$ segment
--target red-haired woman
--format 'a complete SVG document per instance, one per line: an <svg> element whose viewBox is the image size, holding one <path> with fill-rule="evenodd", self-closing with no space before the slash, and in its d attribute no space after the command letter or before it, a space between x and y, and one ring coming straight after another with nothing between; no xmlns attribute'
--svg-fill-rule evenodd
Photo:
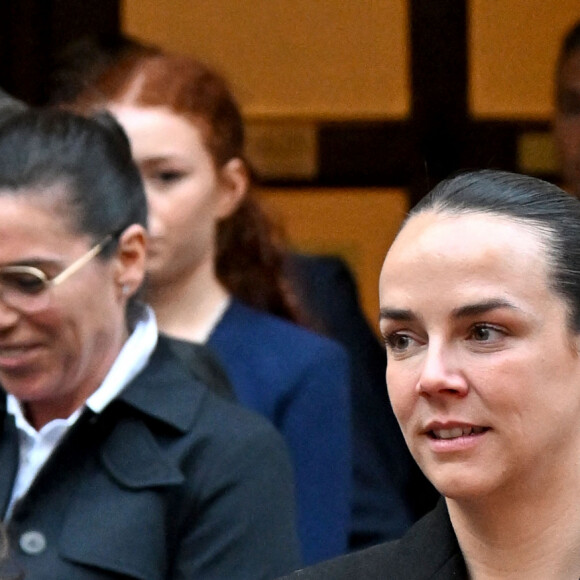
<svg viewBox="0 0 580 580"><path fill-rule="evenodd" d="M346 551L350 519L351 474L349 384L349 360L344 350L336 343L294 324L299 317L292 294L282 272L283 254L263 213L249 191L249 171L243 155L244 133L240 111L224 80L205 65L184 57L135 51L113 65L78 97L76 108L84 111L105 108L113 113L126 131L144 182L150 209L150 236L147 301L154 307L161 331L181 341L208 344L229 375L237 400L269 418L285 437L294 464L298 510L298 528L305 562L315 562Z"/></svg>

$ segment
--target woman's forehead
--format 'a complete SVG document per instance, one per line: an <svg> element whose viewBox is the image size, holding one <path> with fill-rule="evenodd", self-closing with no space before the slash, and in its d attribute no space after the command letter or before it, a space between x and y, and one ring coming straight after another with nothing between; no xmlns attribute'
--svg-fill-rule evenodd
<svg viewBox="0 0 580 580"><path fill-rule="evenodd" d="M505 301L527 312L544 311L549 308L565 310L560 297L554 292L550 279L551 273L541 237L526 225L514 220L481 214L455 216L430 214L414 216L403 229L388 254L381 273L379 289L381 308L404 309L426 316L442 317L470 305Z"/></svg>
<svg viewBox="0 0 580 580"><path fill-rule="evenodd" d="M396 282L409 269L419 276L446 276L450 267L455 272L459 271L472 273L480 271L482 275L518 268L524 271L528 268L545 270L547 258L543 236L530 226L512 218L482 213L457 213L427 211L411 217L402 229L387 253L381 276L382 281L390 277Z"/></svg>
<svg viewBox="0 0 580 580"><path fill-rule="evenodd" d="M498 243L506 243L506 250L510 247L527 246L537 248L545 243L545 238L535 225L514 217L485 212L474 211L454 212L442 210L428 210L412 216L403 227L395 240L391 249L401 246L419 247L427 252L437 252L441 247L452 248L460 251L465 248L474 249L487 245L494 245Z"/></svg>
<svg viewBox="0 0 580 580"><path fill-rule="evenodd" d="M65 182L57 184L22 188L15 190L0 189L0 213L3 217L4 224L18 228L19 224L41 229L41 222L44 229L50 225L53 230L72 232L77 230L75 217L76 209L71 202L69 186Z"/></svg>

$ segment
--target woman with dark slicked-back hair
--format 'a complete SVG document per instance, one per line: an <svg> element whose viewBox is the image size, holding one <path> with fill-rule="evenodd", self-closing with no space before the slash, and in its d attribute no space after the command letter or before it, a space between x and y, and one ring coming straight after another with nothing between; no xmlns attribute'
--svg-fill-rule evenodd
<svg viewBox="0 0 580 580"><path fill-rule="evenodd" d="M380 278L380 324L388 356L387 381L391 400L407 444L421 468L443 497L435 509L413 526L402 539L297 572L292 578L314 580L449 580L515 580L577 580L580 576L580 458L580 201L552 184L530 177L500 171L484 170L463 174L442 182L412 210L387 254Z"/></svg>
<svg viewBox="0 0 580 580"><path fill-rule="evenodd" d="M26 110L14 113L0 124L0 401L0 508L10 544L10 559L30 580L163 579L269 579L296 568L299 562L291 466L281 437L266 420L213 394L187 372L158 331L153 311L139 299L145 273L147 202L125 133L108 113L86 118L67 112Z"/></svg>

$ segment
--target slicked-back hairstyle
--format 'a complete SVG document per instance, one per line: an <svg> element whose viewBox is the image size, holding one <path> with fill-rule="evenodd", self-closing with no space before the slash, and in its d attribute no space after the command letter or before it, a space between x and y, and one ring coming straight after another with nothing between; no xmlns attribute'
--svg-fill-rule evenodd
<svg viewBox="0 0 580 580"><path fill-rule="evenodd" d="M492 170L482 170L461 174L441 182L411 210L407 219L424 212L431 211L436 213L457 215L479 213L511 219L527 227L536 234L546 252L551 288L566 301L569 311L569 322L573 332L580 332L580 201L551 183L531 177L508 172Z"/></svg>
<svg viewBox="0 0 580 580"><path fill-rule="evenodd" d="M145 194L139 172L132 159L129 142L124 132L111 115L103 113L87 118L65 111L45 111L29 109L13 115L0 125L0 195L31 195L45 197L63 209L60 218L68 220L69 227L81 235L90 235L95 243L109 234L118 234L131 224L147 225L147 207ZM99 254L100 260L110 257L116 246L116 239ZM129 308L137 315L136 302L131 302ZM135 322L132 314L129 322Z"/></svg>
<svg viewBox="0 0 580 580"><path fill-rule="evenodd" d="M51 111L29 110L12 116L0 126L0 190L9 190L16 194L26 189L49 193L52 185L66 185L67 202L71 212L72 224L79 233L90 234L96 239L134 223L146 225L147 216L145 196L139 173L132 159L129 143L123 131L111 115L102 113L89 119L64 111Z"/></svg>

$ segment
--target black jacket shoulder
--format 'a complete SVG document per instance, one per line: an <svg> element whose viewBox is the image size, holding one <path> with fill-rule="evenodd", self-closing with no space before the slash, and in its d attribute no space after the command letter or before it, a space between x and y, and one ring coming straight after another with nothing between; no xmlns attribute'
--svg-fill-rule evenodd
<svg viewBox="0 0 580 580"><path fill-rule="evenodd" d="M440 500L435 509L421 519L399 540L389 542L363 550L308 568L296 572L286 578L294 580L382 580L386 578L390 580L467 580L467 573L464 561L443 500Z"/></svg>

